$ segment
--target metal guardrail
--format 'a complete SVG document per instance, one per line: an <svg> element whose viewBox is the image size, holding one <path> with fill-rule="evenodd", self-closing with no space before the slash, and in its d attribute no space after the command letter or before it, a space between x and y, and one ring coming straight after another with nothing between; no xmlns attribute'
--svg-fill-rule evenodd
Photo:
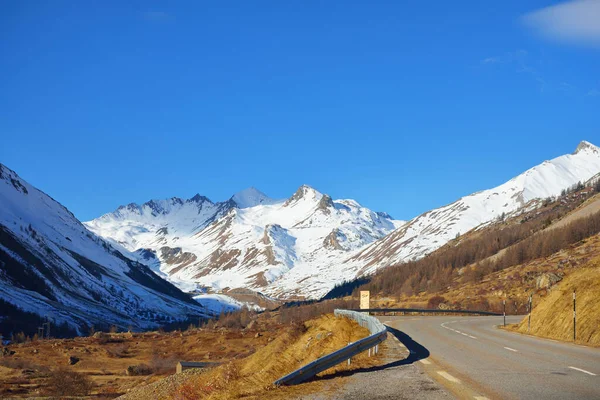
<svg viewBox="0 0 600 400"><path fill-rule="evenodd" d="M392 312L415 313L422 313L445 314L458 314L479 315L498 316L502 316L502 313L497 313L484 311L472 310L454 310L432 309L426 309L404 308L380 308L376 309L348 310L351 311L359 312L379 313Z"/></svg>
<svg viewBox="0 0 600 400"><path fill-rule="evenodd" d="M352 357L369 349L376 346L387 338L387 328L378 320L363 313L351 310L342 310L337 309L333 312L337 316L343 316L357 321L360 325L369 329L371 335L348 345L339 350L324 356L296 370L274 382L275 385L292 385L300 383L338 364L346 361Z"/></svg>

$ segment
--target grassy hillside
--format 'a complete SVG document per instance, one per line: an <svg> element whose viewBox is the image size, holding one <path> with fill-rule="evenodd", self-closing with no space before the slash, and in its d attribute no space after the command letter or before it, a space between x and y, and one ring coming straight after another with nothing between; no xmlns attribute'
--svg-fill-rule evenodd
<svg viewBox="0 0 600 400"><path fill-rule="evenodd" d="M506 216L486 226L467 232L424 258L380 270L373 275L346 283L334 289L329 297L346 296L356 300L359 290L370 290L372 307L417 307L463 309L476 309L488 311L503 312L502 301L506 300L508 314L522 314L526 312L529 294L533 292L538 300L552 291L554 286L566 276L589 265L589 261L600 255L600 185L589 185L568 191L556 198L535 202L526 207L527 211Z"/></svg>
<svg viewBox="0 0 600 400"><path fill-rule="evenodd" d="M600 346L600 302L598 298L600 291L600 258L596 258L589 263L587 267L573 272L557 285L534 307L531 316L531 328L530 333L536 335L566 341L573 341L573 308L572 292L576 289L577 297L577 343ZM526 317L516 328L519 332L526 333L528 324Z"/></svg>
<svg viewBox="0 0 600 400"><path fill-rule="evenodd" d="M368 335L369 331L351 320L327 315L278 331L276 338L250 356L221 365L204 373L191 372L176 375L151 385L139 388L122 397L125 400L131 399L150 398L170 400L207 399L282 399L295 398L315 390L324 391L323 382L315 381L303 385L282 387L275 390L274 381L297 368ZM324 372L319 376L324 376L338 372L362 368L375 365L380 357L370 357L363 353L352 359L352 364L348 367L345 362Z"/></svg>

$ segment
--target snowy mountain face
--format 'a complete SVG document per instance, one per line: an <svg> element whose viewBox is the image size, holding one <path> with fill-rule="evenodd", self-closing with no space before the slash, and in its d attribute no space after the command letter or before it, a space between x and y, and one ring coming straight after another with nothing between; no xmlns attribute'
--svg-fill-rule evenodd
<svg viewBox="0 0 600 400"><path fill-rule="evenodd" d="M156 272L185 290L192 291L204 288L220 289L243 287L250 288L280 297L303 296L318 296L325 288L350 277L341 275L342 271L330 267L372 242L381 238L403 224L384 213L376 213L351 200L335 200L304 184L289 199L273 200L254 188L244 190L225 202L215 203L199 195L187 200L175 199L150 201L141 205L131 204L87 223L89 229L136 255L138 260L147 264ZM311 287L298 287L288 291L287 279L288 274L294 282L310 276L318 276L320 281Z"/></svg>
<svg viewBox="0 0 600 400"><path fill-rule="evenodd" d="M65 323L80 331L87 326L104 326L115 325L125 328L130 326L138 329L153 328L165 323L192 317L206 316L206 310L174 286L160 278L144 265L132 260L137 256L115 250L108 242L89 231L68 210L53 199L21 179L15 172L0 164L0 299L17 306L22 310L50 318L55 325ZM155 207L162 212L171 205L169 201Z"/></svg>
<svg viewBox="0 0 600 400"><path fill-rule="evenodd" d="M226 202L216 203L198 195L188 200L174 199L148 202L140 206L131 204L87 223L89 229L136 254L139 260L188 292L203 286L218 289L242 287L251 288L279 298L301 297L318 298L340 282L371 273L380 268L423 257L459 235L493 221L503 214L518 213L537 204L540 199L558 195L563 190L581 181L586 181L600 172L600 148L583 141L574 153L547 161L495 188L464 197L451 204L425 213L407 222L393 220L388 214L369 210L352 200L336 200L307 186L302 186L287 200L272 200L254 188L238 193Z"/></svg>
<svg viewBox="0 0 600 400"><path fill-rule="evenodd" d="M350 269L357 269L359 275L371 273L379 268L420 258L442 246L458 235L491 222L503 214L515 213L537 204L536 200L560 195L561 191L581 182L585 182L600 172L600 149L586 141L580 143L575 152L546 161L503 184L493 189L483 191L464 197L449 205L429 211L415 218L393 233L363 249L344 263Z"/></svg>

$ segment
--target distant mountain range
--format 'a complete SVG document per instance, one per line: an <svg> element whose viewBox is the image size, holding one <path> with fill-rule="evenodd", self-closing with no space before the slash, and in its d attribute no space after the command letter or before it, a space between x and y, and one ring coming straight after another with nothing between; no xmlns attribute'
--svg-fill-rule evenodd
<svg viewBox="0 0 600 400"><path fill-rule="evenodd" d="M464 197L451 204L425 213L407 222L394 220L388 214L369 210L353 200L336 200L304 184L288 199L274 200L254 188L247 189L220 203L214 203L204 196L197 195L187 200L177 198L150 201L141 205L129 204L84 224L91 230L138 256L139 261L147 264L156 272L186 291L204 288L221 289L247 287L281 298L317 298L342 281L373 272L379 268L422 257L459 235L508 214L534 207L539 199L558 195L562 190L600 173L600 149L586 141L580 143L575 152L545 162L528 170L500 186Z"/></svg>
<svg viewBox="0 0 600 400"><path fill-rule="evenodd" d="M220 290L228 288L247 287L280 297L303 296L315 289L306 287L306 291L284 292L277 285L280 279L293 271L299 271L304 276L319 274L322 280L317 290L339 281L343 277L327 273L329 266L400 227L405 222L393 220L389 215L371 211L353 200L335 200L304 184L288 199L274 200L252 187L234 195L227 201L214 203L204 196L197 195L189 199L152 200L141 205L130 204L85 224L89 229L138 256L138 260L147 264L160 275L187 291L210 289Z"/></svg>
<svg viewBox="0 0 600 400"><path fill-rule="evenodd" d="M188 199L152 200L143 204L128 204L83 225L63 206L19 177L15 172L0 163L0 305L13 304L22 312L31 312L81 330L90 325L132 326L139 329L152 328L165 323L210 315L213 311L201 305L184 292L224 291L236 288L249 288L277 298L319 298L338 283L371 273L387 266L423 257L457 236L486 225L505 215L513 215L537 207L542 199L560 194L563 190L600 174L600 148L582 141L574 152L545 162L528 170L500 186L464 197L451 204L427 212L407 222L395 220L386 213L372 211L349 199L336 200L304 184L288 199L273 200L255 188L247 189L222 202L213 202L200 194ZM8 313L4 309L0 324L6 322Z"/></svg>

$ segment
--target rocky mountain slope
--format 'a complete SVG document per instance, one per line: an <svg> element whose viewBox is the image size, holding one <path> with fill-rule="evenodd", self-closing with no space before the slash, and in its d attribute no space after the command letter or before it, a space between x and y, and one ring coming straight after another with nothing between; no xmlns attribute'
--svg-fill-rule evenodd
<svg viewBox="0 0 600 400"><path fill-rule="evenodd" d="M122 327L146 328L155 327L168 322L206 315L205 309L174 286L160 278L144 265L128 258L105 241L86 229L67 209L50 197L21 179L15 172L0 164L0 298L5 309L0 322L7 325L11 317L17 325L20 311L37 314L52 321L53 325L66 324L73 328L85 331L87 326L105 327L113 324Z"/></svg>
<svg viewBox="0 0 600 400"><path fill-rule="evenodd" d="M273 200L255 189L247 189L225 202L214 203L199 194L190 199L153 200L141 205L131 204L87 223L89 229L136 254L157 272L186 290L208 287L216 289L247 287L281 298L300 297L316 298L322 296L337 283L374 272L380 268L423 257L459 235L487 224L505 215L513 215L538 206L542 199L560 194L562 190L589 179L600 172L600 149L584 140L573 153L558 157L534 167L498 187L466 196L449 205L427 212L407 222L392 220L387 214L370 211L353 200L335 200L307 186L301 187L287 200Z"/></svg>
<svg viewBox="0 0 600 400"><path fill-rule="evenodd" d="M382 239L366 247L345 262L359 270L359 274L367 274L379 268L421 258L459 235L486 224L505 215L521 212L539 205L539 200L559 195L564 190L580 182L585 182L600 172L600 149L588 142L582 141L574 153L561 156L543 163L528 170L507 182L495 188L478 192L462 198L451 204L427 212L411 220L399 229Z"/></svg>
<svg viewBox="0 0 600 400"><path fill-rule="evenodd" d="M403 224L386 214L373 212L353 200L335 200L304 184L289 199L275 200L252 188L239 192L226 202L214 203L205 197L197 195L187 200L177 198L150 201L141 205L131 204L87 223L89 229L138 255L139 259L152 267L157 273L189 291L205 288L219 289L246 287L285 297L315 294L345 277L329 267L366 245L384 236ZM285 276L295 272L294 276L319 276L319 283L290 293L276 284Z"/></svg>

